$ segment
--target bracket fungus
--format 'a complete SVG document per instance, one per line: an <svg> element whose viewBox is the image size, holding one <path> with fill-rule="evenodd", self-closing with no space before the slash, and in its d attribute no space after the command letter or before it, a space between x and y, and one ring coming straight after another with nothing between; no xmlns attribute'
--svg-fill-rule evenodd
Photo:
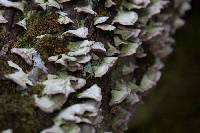
<svg viewBox="0 0 200 133"><path fill-rule="evenodd" d="M0 0L0 5L7 7L11 7L22 11L22 13L24 9L24 5L23 2L14 2L7 0Z"/></svg>
<svg viewBox="0 0 200 133"><path fill-rule="evenodd" d="M115 89L114 87L112 91L111 90L112 97L109 104L112 106L113 105L121 103L122 101L128 97L128 95L130 95L131 90L129 89L125 82L118 83L120 82L118 81L117 81Z"/></svg>
<svg viewBox="0 0 200 133"><path fill-rule="evenodd" d="M73 121L77 123L83 122L87 123L91 123L92 122L88 119L83 117L78 117L84 114L85 112L89 112L90 113L86 115L91 116L95 116L97 115L97 111L98 111L96 107L94 105L87 103L83 103L85 104L76 104L69 107L65 109L56 117L56 121L63 121L61 120L69 121Z"/></svg>
<svg viewBox="0 0 200 133"><path fill-rule="evenodd" d="M138 19L138 17L137 13L132 11L128 12L124 11L119 11L116 17L114 18L113 23L118 23L122 25L134 25Z"/></svg>
<svg viewBox="0 0 200 133"><path fill-rule="evenodd" d="M60 7L59 3L55 0L34 0L34 2L40 6L43 10L46 10L48 6L50 7L54 7L58 9L60 9Z"/></svg>
<svg viewBox="0 0 200 133"><path fill-rule="evenodd" d="M66 133L62 130L63 129L58 126L55 125L51 127L42 131L41 133Z"/></svg>
<svg viewBox="0 0 200 133"><path fill-rule="evenodd" d="M106 74L110 67L112 67L114 65L118 58L116 57L105 57L102 62L102 64L99 64L101 65L95 67L95 72L94 70L95 76L96 77L101 77Z"/></svg>
<svg viewBox="0 0 200 133"><path fill-rule="evenodd" d="M76 7L75 9L77 12L81 12L95 15L98 14L94 11L93 10L91 6L92 5L88 5L89 6L80 7Z"/></svg>
<svg viewBox="0 0 200 133"><path fill-rule="evenodd" d="M105 5L106 8L109 8L117 4L111 0L106 0Z"/></svg>
<svg viewBox="0 0 200 133"><path fill-rule="evenodd" d="M103 24L101 25L97 25L96 27L102 30L108 31L112 31L116 29L116 27L112 25L107 24Z"/></svg>
<svg viewBox="0 0 200 133"><path fill-rule="evenodd" d="M32 86L33 84L28 78L28 74L25 73L18 65L11 61L8 61L8 65L13 68L17 69L17 71L13 73L4 75L7 79L9 79L13 81L19 85L23 88L27 88L29 86L27 85Z"/></svg>
<svg viewBox="0 0 200 133"><path fill-rule="evenodd" d="M69 94L75 92L76 89L79 89L83 87L86 83L85 79L78 78L69 76L69 77L61 79L58 78L54 79L49 79L43 82L42 84L46 86L45 87L43 91L43 94L49 95L62 94L66 96L67 98Z"/></svg>
<svg viewBox="0 0 200 133"><path fill-rule="evenodd" d="M61 24L62 24L75 23L67 16L68 14L64 12L58 12L59 14L58 22Z"/></svg>
<svg viewBox="0 0 200 133"><path fill-rule="evenodd" d="M66 102L67 98L65 96L59 95L60 96L55 96L51 97L47 96L38 97L37 95L34 95L35 105L41 109L43 111L47 113L51 113L55 111L56 110L60 110L64 103Z"/></svg>
<svg viewBox="0 0 200 133"><path fill-rule="evenodd" d="M110 18L106 16L102 16L100 17L96 17L94 23L94 25L101 24L105 22Z"/></svg>
<svg viewBox="0 0 200 133"><path fill-rule="evenodd" d="M13 133L13 130L12 129L8 129L1 132L2 133Z"/></svg>
<svg viewBox="0 0 200 133"><path fill-rule="evenodd" d="M50 79L52 80L47 80L43 82L43 85L45 85L45 87L43 91L43 94L50 95L60 94L64 94L67 98L69 94L73 92L75 92L75 91L71 86L71 84L69 80L65 79Z"/></svg>
<svg viewBox="0 0 200 133"><path fill-rule="evenodd" d="M99 88L96 84L92 86L83 92L78 95L78 98L90 98L95 100L99 102L102 100L101 88L100 87Z"/></svg>
<svg viewBox="0 0 200 133"><path fill-rule="evenodd" d="M26 19L24 19L16 23L18 25L22 27L26 30L27 30L26 25Z"/></svg>
<svg viewBox="0 0 200 133"><path fill-rule="evenodd" d="M62 35L64 36L71 35L81 38L87 38L88 32L88 28L86 27L82 27L80 28L79 28L75 30L69 30L63 33Z"/></svg>
<svg viewBox="0 0 200 133"><path fill-rule="evenodd" d="M24 48L13 48L11 49L11 53L12 53L16 54L20 56L30 65L32 65L33 59L33 54L36 53L35 49L31 48L30 49Z"/></svg>
<svg viewBox="0 0 200 133"><path fill-rule="evenodd" d="M6 19L5 17L4 19L3 13L4 13L1 9L0 11L0 24L4 24L8 22Z"/></svg>

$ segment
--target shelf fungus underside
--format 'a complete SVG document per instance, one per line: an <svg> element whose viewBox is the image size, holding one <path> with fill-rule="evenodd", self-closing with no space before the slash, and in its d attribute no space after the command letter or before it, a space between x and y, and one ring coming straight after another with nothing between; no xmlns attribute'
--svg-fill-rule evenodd
<svg viewBox="0 0 200 133"><path fill-rule="evenodd" d="M170 0L33 0L29 1L23 0L0 0L0 101L1 107L0 112L4 116L0 116L0 130L3 133L20 133L24 132L41 133L123 133L127 128L128 121L137 104L142 100L143 93L155 86L161 77L161 69L164 67L163 60L173 51L172 46L176 43L172 37L176 30L184 24L182 17L186 11L190 9L190 0L174 0L172 4ZM13 121L13 116L17 119Z"/></svg>

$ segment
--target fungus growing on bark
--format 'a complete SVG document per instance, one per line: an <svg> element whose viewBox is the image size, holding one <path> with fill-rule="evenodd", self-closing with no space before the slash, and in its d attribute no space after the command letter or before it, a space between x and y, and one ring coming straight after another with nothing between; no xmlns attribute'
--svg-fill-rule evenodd
<svg viewBox="0 0 200 133"><path fill-rule="evenodd" d="M0 34L0 74L4 77L0 77L0 87L15 89L22 96L26 96L33 99L34 105L30 106L44 113L41 117L39 114L37 120L44 119L52 125L45 125L44 121L39 122L40 128L32 126L35 131L43 133L89 133L104 132L123 133L127 126L132 110L136 103L141 101L143 93L156 85L161 75L161 70L164 66L162 60L173 51L172 46L174 42L172 36L177 28L184 24L182 17L186 11L190 9L189 0L176 0L172 3L167 0L64 0L41 0L13 2L8 0L0 0L1 9L0 16L1 29ZM16 127L13 123L13 127L5 127L2 130L9 128L15 132ZM12 86L6 86L8 81ZM0 119L0 123L4 122L4 119ZM10 93L5 95L12 96ZM4 114L3 118L8 116Z"/></svg>

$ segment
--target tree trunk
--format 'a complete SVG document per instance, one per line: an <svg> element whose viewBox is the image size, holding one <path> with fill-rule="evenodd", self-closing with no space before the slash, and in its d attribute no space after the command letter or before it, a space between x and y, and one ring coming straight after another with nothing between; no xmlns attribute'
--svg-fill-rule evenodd
<svg viewBox="0 0 200 133"><path fill-rule="evenodd" d="M181 18L190 7L189 0L115 0L39 0L16 1L0 0L0 106L0 130L17 133L95 133L106 133L110 132L117 133L123 133L127 128L127 123L131 115L139 104L142 98L151 87L155 86L161 75L160 71L163 67L163 60L171 53L174 42L172 36L177 29L185 23Z"/></svg>

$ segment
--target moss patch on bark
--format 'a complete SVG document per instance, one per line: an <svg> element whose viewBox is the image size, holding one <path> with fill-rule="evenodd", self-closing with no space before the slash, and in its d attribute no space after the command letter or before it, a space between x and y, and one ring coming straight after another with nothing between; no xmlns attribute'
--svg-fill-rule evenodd
<svg viewBox="0 0 200 133"><path fill-rule="evenodd" d="M0 113L0 130L4 130L8 128L14 129L15 133L35 133L39 132L45 127L51 126L53 121L49 120L51 117L45 117L46 114L43 113L38 110L34 107L34 100L32 97L28 96L22 96L21 94L17 93L13 94L4 94L0 95L0 106L1 104Z"/></svg>

